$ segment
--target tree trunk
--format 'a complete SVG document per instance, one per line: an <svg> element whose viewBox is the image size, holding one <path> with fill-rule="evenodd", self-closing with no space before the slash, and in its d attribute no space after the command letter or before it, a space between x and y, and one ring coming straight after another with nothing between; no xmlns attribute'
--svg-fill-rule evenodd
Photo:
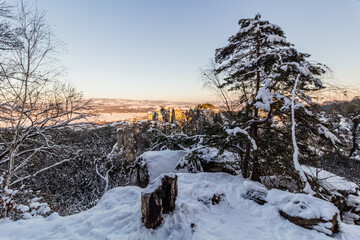
<svg viewBox="0 0 360 240"><path fill-rule="evenodd" d="M357 146L356 141L357 134L357 129L360 123L360 120L356 119L355 118L354 124L354 128L352 134L353 140L352 149L350 150L349 157L348 156L349 160L353 154L354 153L356 149L356 144Z"/></svg>
<svg viewBox="0 0 360 240"><path fill-rule="evenodd" d="M258 156L255 155L253 158L252 172L251 176L251 180L260 182L259 169ZM260 73L261 72L257 71L256 80L256 92L257 94L260 88L260 82L261 78ZM256 52L257 57L261 56L260 55L260 51L261 43L259 37L257 37L257 41ZM253 128L253 135L255 141L258 137L258 128L256 124ZM259 111L255 106L254 113L254 119L258 120L259 118Z"/></svg>
<svg viewBox="0 0 360 240"><path fill-rule="evenodd" d="M256 154L253 158L252 172L251 176L251 180L260 182L259 165L258 161L258 157ZM254 139L257 139L258 137L258 129L257 125L255 125L253 135L254 135ZM258 114L257 112L256 110L256 114Z"/></svg>
<svg viewBox="0 0 360 240"><path fill-rule="evenodd" d="M248 168L250 156L251 148L251 144L249 141L246 146L246 150L244 160L243 160L241 168L242 168L242 173L244 178L247 178L248 176Z"/></svg>
<svg viewBox="0 0 360 240"><path fill-rule="evenodd" d="M16 149L15 143L16 143L18 139L16 135L14 142L14 143L11 148L9 154L8 170L7 172L5 184L5 187L10 187L11 181L13 174L14 165L15 161Z"/></svg>
<svg viewBox="0 0 360 240"><path fill-rule="evenodd" d="M15 149L14 145L13 145L10 150L8 166L8 169L5 182L5 188L9 188L11 183L11 178L12 180L14 166L15 156ZM7 214L7 209L5 206L2 211L2 218L6 218ZM17 141L17 138L16 139Z"/></svg>

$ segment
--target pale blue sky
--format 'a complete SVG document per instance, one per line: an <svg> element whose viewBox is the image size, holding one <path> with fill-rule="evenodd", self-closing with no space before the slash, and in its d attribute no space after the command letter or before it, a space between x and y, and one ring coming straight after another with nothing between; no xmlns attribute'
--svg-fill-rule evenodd
<svg viewBox="0 0 360 240"><path fill-rule="evenodd" d="M214 55L215 49L226 45L228 38L238 30L237 22L241 18L253 17L257 13L261 13L262 17L282 27L288 38L299 50L312 54L312 59L327 64L333 69L335 78L348 85L358 85L360 81L360 2L356 0L301 0L297 1L283 0L217 0L150 0L38 0L39 7L47 11L47 21L54 26L56 36L67 44L67 53L59 58L68 69L68 78L88 97L103 97L114 98L201 101L214 98L210 93L202 88L199 71Z"/></svg>

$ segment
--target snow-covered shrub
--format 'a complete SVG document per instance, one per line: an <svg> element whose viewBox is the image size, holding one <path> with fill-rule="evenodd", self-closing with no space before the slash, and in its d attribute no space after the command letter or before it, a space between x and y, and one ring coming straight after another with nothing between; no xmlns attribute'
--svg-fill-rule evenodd
<svg viewBox="0 0 360 240"><path fill-rule="evenodd" d="M11 186L12 189L20 189L23 184L28 190L25 195L20 193L21 199L20 204L25 205L31 203L26 201L38 197L42 197L40 202L45 201L55 211L62 215L66 215L76 213L87 209L95 205L103 194L106 186L105 181L96 173L96 165L100 174L104 175L111 167L111 161L107 160L107 154L111 152L112 148L116 142L116 130L114 126L110 125L97 126L85 125L75 125L52 131L46 133L55 146L68 146L48 149L35 154L32 166L21 171L22 175L30 177ZM110 182L109 188L123 184L112 170L109 174ZM64 159L70 160L41 172L38 171ZM36 147L36 138L34 141L25 146L29 148ZM2 135L1 141L7 142L6 135ZM21 149L25 152L27 148ZM114 163L115 167L119 165ZM40 193L36 192L41 189Z"/></svg>
<svg viewBox="0 0 360 240"><path fill-rule="evenodd" d="M178 169L184 168L188 170L187 171L195 173L198 172L227 172L231 174L236 174L240 169L240 162L236 155L228 151L223 151L222 153L219 149L212 147L201 147L198 149L191 150L182 158L181 158L177 165Z"/></svg>
<svg viewBox="0 0 360 240"><path fill-rule="evenodd" d="M39 194L39 192L35 192L35 193L31 190L26 190L23 185L20 189L10 189L6 187L0 189L0 195L1 217L11 218L12 220L27 219L38 216L43 216L43 217L47 216L52 212L48 204L42 200L42 197L33 197Z"/></svg>
<svg viewBox="0 0 360 240"><path fill-rule="evenodd" d="M336 159L345 158L360 159L360 127L359 129L360 121L360 97L356 97L349 101L339 101L329 102L319 107L322 111L317 115L322 115L322 120L330 125L334 128L334 132L336 136L341 142L341 147L337 153Z"/></svg>

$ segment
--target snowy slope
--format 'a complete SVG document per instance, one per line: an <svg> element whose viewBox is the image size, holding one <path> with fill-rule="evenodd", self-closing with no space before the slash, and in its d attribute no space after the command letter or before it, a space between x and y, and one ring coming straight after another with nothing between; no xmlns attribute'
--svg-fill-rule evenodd
<svg viewBox="0 0 360 240"><path fill-rule="evenodd" d="M317 179L321 185L323 187L327 190L331 192L338 191L343 191L351 193L356 193L356 191L358 187L356 183L352 182L349 181L342 177L336 175L325 170L308 166L302 165L303 168L305 173L312 177L313 179Z"/></svg>
<svg viewBox="0 0 360 240"><path fill-rule="evenodd" d="M275 207L269 204L259 205L252 201L241 197L246 193L243 185L244 179L239 176L234 176L224 173L200 173L196 174L184 173L178 173L178 181L179 193L174 212L165 216L162 224L157 230L149 230L142 226L140 208L140 196L142 189L134 186L118 187L107 192L97 206L87 211L72 216L62 217L54 214L45 219L41 218L13 222L8 220L0 220L0 239L89 239L155 239L159 240L172 239L264 239L333 239L314 230L307 230L293 224L282 218ZM337 239L360 239L360 227L340 223L340 227L343 232L334 236ZM217 205L212 205L209 199L215 194L225 194L224 200Z"/></svg>

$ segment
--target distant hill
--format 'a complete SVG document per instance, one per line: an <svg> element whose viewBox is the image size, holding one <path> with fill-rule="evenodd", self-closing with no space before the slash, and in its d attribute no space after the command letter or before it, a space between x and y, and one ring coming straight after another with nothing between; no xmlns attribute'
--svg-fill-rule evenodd
<svg viewBox="0 0 360 240"><path fill-rule="evenodd" d="M160 100L137 100L123 99L101 98L93 98L90 103L94 106L94 113L98 115L87 120L94 122L98 122L106 123L104 122L124 121L129 120L135 118L139 120L146 119L148 112L157 110L163 107L180 108L184 110L192 108L203 102L189 102L181 101L177 102ZM211 101L211 103L216 106L220 106L222 102L218 101Z"/></svg>

